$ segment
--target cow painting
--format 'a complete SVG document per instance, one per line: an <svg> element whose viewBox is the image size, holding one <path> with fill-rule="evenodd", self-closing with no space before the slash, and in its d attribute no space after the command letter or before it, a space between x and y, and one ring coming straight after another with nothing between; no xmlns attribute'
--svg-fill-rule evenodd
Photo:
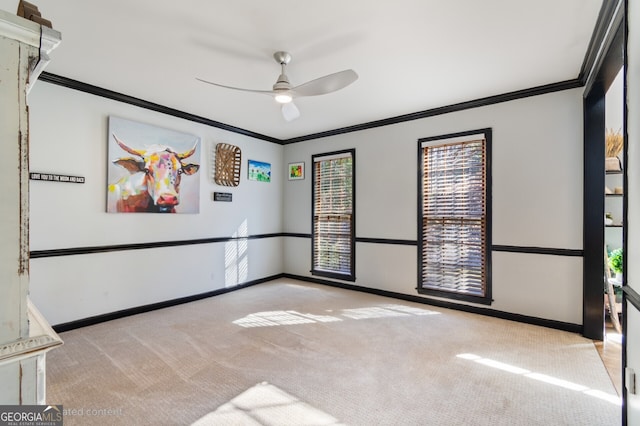
<svg viewBox="0 0 640 426"><path fill-rule="evenodd" d="M113 164L125 170L124 175L115 182L109 185L109 211L126 212L176 213L176 209L180 204L180 186L183 178L187 179L198 171L200 166L185 161L195 153L198 145L197 139L194 146L183 151L178 151L167 145L154 144L140 148L134 148L131 142L120 139L116 134L111 134L119 148L132 156L122 156L113 160Z"/></svg>

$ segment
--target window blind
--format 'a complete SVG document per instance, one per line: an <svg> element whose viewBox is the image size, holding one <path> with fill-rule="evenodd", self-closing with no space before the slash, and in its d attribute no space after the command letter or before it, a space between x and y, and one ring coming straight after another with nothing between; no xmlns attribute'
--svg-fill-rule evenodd
<svg viewBox="0 0 640 426"><path fill-rule="evenodd" d="M313 234L312 273L323 275L337 274L352 277L354 273L354 223L353 190L354 185L353 172L353 151L316 156L313 160L314 173L313 178Z"/></svg>
<svg viewBox="0 0 640 426"><path fill-rule="evenodd" d="M429 145L423 146L422 213L421 275L422 288L482 297L486 296L487 276L486 252L487 232L487 221L486 142L484 138L459 142Z"/></svg>

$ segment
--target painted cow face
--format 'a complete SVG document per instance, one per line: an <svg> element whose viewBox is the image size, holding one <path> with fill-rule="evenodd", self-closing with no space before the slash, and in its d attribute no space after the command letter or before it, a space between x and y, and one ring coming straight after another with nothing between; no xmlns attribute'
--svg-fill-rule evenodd
<svg viewBox="0 0 640 426"><path fill-rule="evenodd" d="M179 203L179 188L182 174L191 175L198 171L199 165L183 163L183 160L191 156L196 151L196 146L189 151L182 153L176 153L172 148L162 145L155 145L143 150L136 150L129 147L114 135L117 144L125 151L137 157L135 158L120 158L114 162L130 171L132 174L141 172L145 174L143 185L147 188L140 188L141 191L146 190L153 203L154 211L165 212L175 212L175 208Z"/></svg>

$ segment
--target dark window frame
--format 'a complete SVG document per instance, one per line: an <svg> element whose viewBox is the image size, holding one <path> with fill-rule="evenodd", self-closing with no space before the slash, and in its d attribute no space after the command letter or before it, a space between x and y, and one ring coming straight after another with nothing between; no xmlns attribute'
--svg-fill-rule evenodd
<svg viewBox="0 0 640 426"><path fill-rule="evenodd" d="M417 264L418 262L417 292L421 294L488 305L492 304L492 275L491 271L492 255L492 183L491 179L492 171L492 128L487 128L479 129L424 138L419 139L417 145L418 170L417 182L418 192L417 203L418 225L417 233L418 237ZM485 141L485 236L483 251L484 257L485 291L483 296L457 293L452 291L429 288L424 288L422 280L424 270L424 266L422 261L425 242L423 236L424 217L423 213L424 201L423 181L424 175L424 144L436 144L439 140L444 143L448 140L459 139L460 141L467 137L471 140L473 135L483 134Z"/></svg>
<svg viewBox="0 0 640 426"><path fill-rule="evenodd" d="M311 274L318 276L343 280L352 282L356 280L355 273L356 224L355 220L356 216L356 160L355 149L342 150L317 154L312 155L312 159L311 163L312 167L312 194L311 201L312 205L311 224L311 232L312 236L311 241ZM316 208L316 167L317 159L327 157L335 157L341 155L350 156L352 161L351 168L351 217L349 222L351 231L350 242L350 269L349 273L344 273L320 269L316 269L315 261L317 236L315 228Z"/></svg>

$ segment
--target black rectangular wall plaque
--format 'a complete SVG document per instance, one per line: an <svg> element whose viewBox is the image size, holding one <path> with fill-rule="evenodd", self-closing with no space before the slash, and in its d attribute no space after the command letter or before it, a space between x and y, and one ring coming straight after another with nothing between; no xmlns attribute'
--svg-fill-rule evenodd
<svg viewBox="0 0 640 426"><path fill-rule="evenodd" d="M50 181L55 182L74 183L78 183L82 184L86 182L84 177L76 176L63 175L44 173L34 172L30 172L30 180Z"/></svg>
<svg viewBox="0 0 640 426"><path fill-rule="evenodd" d="M213 196L214 201L232 202L232 193L220 192L214 192L214 198Z"/></svg>

